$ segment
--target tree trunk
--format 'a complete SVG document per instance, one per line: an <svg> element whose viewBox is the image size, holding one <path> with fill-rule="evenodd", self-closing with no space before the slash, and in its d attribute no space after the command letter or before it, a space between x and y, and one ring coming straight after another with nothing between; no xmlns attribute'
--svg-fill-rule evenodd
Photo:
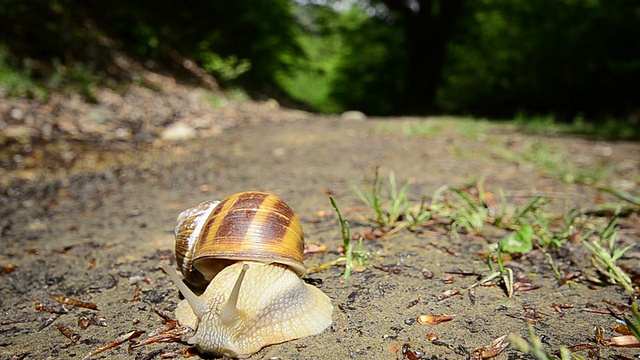
<svg viewBox="0 0 640 360"><path fill-rule="evenodd" d="M436 92L441 80L446 47L455 19L461 11L463 0L418 0L419 9L415 11L406 6L404 1L392 1L384 1L390 8L400 12L405 31L405 35L407 60L405 78L405 88L404 111L409 114L427 114L437 112L436 99Z"/></svg>

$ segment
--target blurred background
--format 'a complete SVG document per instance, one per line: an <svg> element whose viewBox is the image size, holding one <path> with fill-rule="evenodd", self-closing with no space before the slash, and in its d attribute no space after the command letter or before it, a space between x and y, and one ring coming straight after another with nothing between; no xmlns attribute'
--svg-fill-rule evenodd
<svg viewBox="0 0 640 360"><path fill-rule="evenodd" d="M79 92L89 102L96 102L95 87L115 89L139 80L117 56L122 53L148 69L167 74L183 82L207 82L202 70L213 79L208 85L259 100L273 98L285 106L329 114L357 109L370 116L450 114L495 119L510 119L597 126L610 129L614 136L635 137L640 119L640 2L624 0L388 0L384 1L364 0L255 0L178 2L162 0L113 1L80 0L0 0L0 97L30 97L45 101L52 92Z"/></svg>

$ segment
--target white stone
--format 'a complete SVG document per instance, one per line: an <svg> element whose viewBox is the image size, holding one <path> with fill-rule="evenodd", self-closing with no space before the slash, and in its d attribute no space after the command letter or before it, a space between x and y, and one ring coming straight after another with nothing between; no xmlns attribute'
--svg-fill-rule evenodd
<svg viewBox="0 0 640 360"><path fill-rule="evenodd" d="M160 138L167 141L181 141L193 139L197 138L197 133L195 129L189 125L181 122L177 122L170 125L162 131Z"/></svg>
<svg viewBox="0 0 640 360"><path fill-rule="evenodd" d="M340 117L342 119L352 121L359 121L364 120L368 117L362 112L358 111L352 111L347 111L341 114Z"/></svg>

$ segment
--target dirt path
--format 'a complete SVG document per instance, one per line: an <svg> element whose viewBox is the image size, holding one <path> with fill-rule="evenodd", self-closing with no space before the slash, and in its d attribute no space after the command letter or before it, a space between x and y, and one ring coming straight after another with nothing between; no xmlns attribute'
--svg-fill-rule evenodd
<svg viewBox="0 0 640 360"><path fill-rule="evenodd" d="M272 192L284 199L301 217L307 242L327 245L329 252L309 257L307 267L330 262L339 257L340 231L326 194L333 194L356 234L372 231L372 213L359 201L351 186L372 175L378 165L383 176L394 170L399 182L410 181L412 202L444 185L461 186L484 175L489 192L504 189L513 204L524 204L533 190L554 196L552 208L561 212L565 204L586 209L613 199L598 192L594 187L560 182L534 165L506 160L500 149L518 153L534 139L503 126L434 120L425 123L401 119L393 120L342 121L337 119L314 118L295 122L244 125L214 136L182 143L168 143L142 149L103 153L92 172L69 176L59 181L42 180L4 189L0 225L0 266L17 265L13 271L0 275L0 358L26 354L27 359L78 358L132 330L152 331L162 325L154 309L170 315L179 300L178 292L157 265L172 256L174 220L179 212L200 202L251 189ZM627 304L628 297L618 286L594 287L587 282L558 285L543 256L532 254L508 263L517 274L529 275L540 289L518 293L509 300L501 287L479 287L473 303L467 295L436 301L442 292L471 286L479 277L455 275L446 282L447 271L465 270L487 275L487 268L483 256L500 237L462 236L459 240L445 233L400 231L393 236L364 242L373 266L344 280L340 266L312 274L335 305L333 326L321 335L267 347L252 358L313 359L402 359L401 348L406 343L429 359L465 359L475 349L511 332L526 336L525 308L535 308L539 314L534 328L553 352L563 345L594 343L593 327L603 326L606 338L613 336L614 317L584 312L587 307L608 308L603 299ZM606 142L560 137L543 140L552 153L562 151L570 162L587 168L606 161L613 170L605 183L637 192L640 169L640 143ZM34 310L34 301L54 306L53 293L97 303L98 311L74 308L45 328L39 329L52 314ZM125 344L91 358L131 358L156 351L185 348L180 344L157 344L129 351ZM455 320L435 326L421 325L413 321L421 314L456 314ZM624 243L639 242L637 216L622 221ZM564 272L589 268L587 258L566 256L559 264ZM106 317L107 326L78 327L78 318L97 314ZM80 334L80 342L73 347L55 325L65 325ZM600 355L608 359L617 354L632 357L637 350L602 347ZM508 348L497 359L527 359L521 352ZM638 266L640 249L635 248L625 260L631 266ZM552 304L572 304L561 315L551 308ZM566 252L580 254L579 244L568 244ZM440 340L433 343L426 338L428 332L436 333ZM434 275L425 279L424 268Z"/></svg>

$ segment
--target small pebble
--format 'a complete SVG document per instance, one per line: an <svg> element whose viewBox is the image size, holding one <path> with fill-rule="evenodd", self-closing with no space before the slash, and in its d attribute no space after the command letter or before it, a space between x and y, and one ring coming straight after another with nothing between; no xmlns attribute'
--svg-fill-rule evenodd
<svg viewBox="0 0 640 360"><path fill-rule="evenodd" d="M160 138L166 141L181 141L195 139L197 135L196 130L190 126L181 122L177 122L170 125L162 131Z"/></svg>

